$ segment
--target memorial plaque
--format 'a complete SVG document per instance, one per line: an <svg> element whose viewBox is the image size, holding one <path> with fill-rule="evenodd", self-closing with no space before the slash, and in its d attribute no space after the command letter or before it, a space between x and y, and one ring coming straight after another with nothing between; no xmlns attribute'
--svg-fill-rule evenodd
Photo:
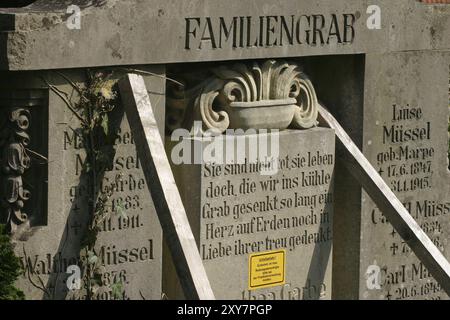
<svg viewBox="0 0 450 320"><path fill-rule="evenodd" d="M88 181L89 169L86 165L86 154L80 130L80 121L57 94L52 90L43 88L47 85L34 78L24 78L34 86L41 86L45 98L25 109L32 111L22 113L28 116L30 125L29 143L23 151L33 160L23 175L24 186L29 186L29 202L40 203L42 206L28 206L24 195L23 223L19 224L13 234L15 250L25 270L24 276L20 278L17 285L25 292L27 299L86 299L86 291L77 285L77 279L83 279L83 265L80 259L80 249L87 236L86 230L89 216L92 212L92 186ZM115 139L109 148L110 156L105 174L98 177L101 191L96 196L101 197L103 191L110 190L111 197L105 202L104 216L98 226L99 230L91 261L99 270L92 299L161 299L162 251L162 232L144 177L130 126L119 102L109 114L108 128ZM152 97L159 101L155 105L157 117L164 118L159 103L164 103L164 79L157 77L145 79L153 89ZM60 75L51 72L45 74L46 81L62 92L74 96L74 88ZM82 73L66 72L66 77L79 84L83 81ZM153 68L153 72L163 73L162 68ZM40 125L42 133L35 132ZM19 132L18 137L26 136ZM3 181L3 186L9 185ZM48 178L46 169L48 165Z"/></svg>
<svg viewBox="0 0 450 320"><path fill-rule="evenodd" d="M449 245L450 231L450 198L448 162L448 77L449 55L441 53L414 52L383 55L368 55L367 79L376 84L371 90L366 99L370 112L366 112L364 140L364 150L369 159L412 216L446 257L450 257ZM431 275L406 244L367 195L363 193L362 204L360 287L360 297L366 299L449 299ZM394 68L401 68L402 72L390 72ZM383 81L375 80L382 74Z"/></svg>
<svg viewBox="0 0 450 320"><path fill-rule="evenodd" d="M243 163L228 163L206 162L202 165L173 165L177 180L209 279L216 297L220 299L281 299L292 300L315 299L331 299L331 271L333 200L334 146L334 130L322 128L315 128L305 131L288 130L278 133L238 136L219 136L208 142L187 138L199 150L208 153L212 145L227 147L245 142L245 149L227 149L228 152L242 152ZM273 159L277 171L272 173L273 165L263 158L252 162L249 153L252 145L268 142L268 144L278 143L279 137L279 157Z"/></svg>

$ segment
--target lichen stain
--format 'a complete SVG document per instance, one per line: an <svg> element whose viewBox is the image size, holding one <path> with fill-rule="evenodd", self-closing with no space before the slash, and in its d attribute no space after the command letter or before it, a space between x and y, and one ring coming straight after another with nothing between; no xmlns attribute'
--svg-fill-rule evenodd
<svg viewBox="0 0 450 320"><path fill-rule="evenodd" d="M106 47L112 50L111 55L113 58L122 59L122 54L120 53L121 45L121 38L119 33L116 33L116 35L106 42Z"/></svg>
<svg viewBox="0 0 450 320"><path fill-rule="evenodd" d="M50 15L52 16L47 16L43 18L42 17L41 23L42 27L48 30L52 27L57 25L58 24L62 23L62 18L55 15Z"/></svg>
<svg viewBox="0 0 450 320"><path fill-rule="evenodd" d="M9 63L12 69L17 68L23 67L25 61L26 43L26 38L25 33L21 32L17 32L9 39L7 56L8 56Z"/></svg>

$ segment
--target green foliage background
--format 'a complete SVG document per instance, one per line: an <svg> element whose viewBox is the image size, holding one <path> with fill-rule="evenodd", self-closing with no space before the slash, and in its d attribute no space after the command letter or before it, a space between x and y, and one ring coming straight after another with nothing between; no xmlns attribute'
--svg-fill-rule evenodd
<svg viewBox="0 0 450 320"><path fill-rule="evenodd" d="M0 225L0 300L21 300L25 299L24 293L15 287L14 283L20 275L22 271L19 259L15 255L11 244L9 235L6 231L5 225Z"/></svg>

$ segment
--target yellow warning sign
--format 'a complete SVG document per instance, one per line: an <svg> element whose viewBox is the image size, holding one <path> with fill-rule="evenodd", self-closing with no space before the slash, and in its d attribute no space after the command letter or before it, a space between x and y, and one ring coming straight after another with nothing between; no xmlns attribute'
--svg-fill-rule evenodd
<svg viewBox="0 0 450 320"><path fill-rule="evenodd" d="M285 283L285 250L279 250L275 251L270 251L262 253L257 253L250 255L249 262L249 289L251 290L275 286L282 285Z"/></svg>

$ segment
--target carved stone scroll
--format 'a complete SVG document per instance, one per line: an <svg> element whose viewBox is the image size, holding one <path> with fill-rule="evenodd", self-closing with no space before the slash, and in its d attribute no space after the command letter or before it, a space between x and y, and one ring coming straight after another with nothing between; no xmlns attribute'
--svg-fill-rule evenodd
<svg viewBox="0 0 450 320"><path fill-rule="evenodd" d="M12 108L7 111L7 116L3 118L0 131L1 165L1 193L2 219L8 226L11 232L15 231L18 225L22 224L27 221L28 215L23 210L25 203L30 197L30 192L24 187L23 178L24 172L30 168L31 161L26 149L30 142L30 137L27 131L30 125L30 112L25 108Z"/></svg>
<svg viewBox="0 0 450 320"><path fill-rule="evenodd" d="M0 223L6 224L14 240L23 241L33 234L37 227L46 226L48 221L48 134L49 118L48 89L30 88L22 89L5 87L0 90Z"/></svg>
<svg viewBox="0 0 450 320"><path fill-rule="evenodd" d="M221 133L229 129L285 129L289 127L301 129L307 129L317 125L318 105L317 97L312 83L297 64L283 61L268 60L261 63L257 62L249 63L238 63L231 66L224 65L209 69L201 75L188 76L184 81L185 87L173 87L169 90L167 127L170 131L180 127L192 129L193 120L202 120L204 130L208 129Z"/></svg>

